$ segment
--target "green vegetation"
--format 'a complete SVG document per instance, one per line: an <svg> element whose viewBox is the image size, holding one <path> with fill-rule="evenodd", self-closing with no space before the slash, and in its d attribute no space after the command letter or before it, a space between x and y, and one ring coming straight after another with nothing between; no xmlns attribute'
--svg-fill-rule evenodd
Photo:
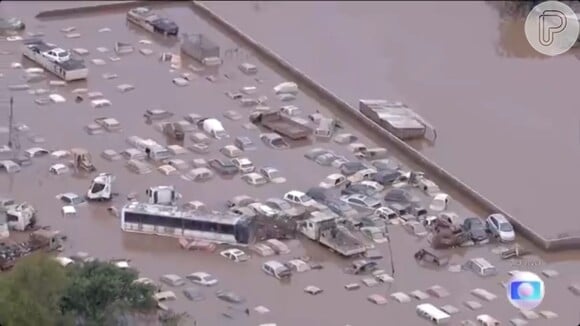
<svg viewBox="0 0 580 326"><path fill-rule="evenodd" d="M136 271L120 269L111 264L102 262L94 262L76 265L64 268L50 258L44 255L34 255L21 260L13 270L0 279L0 324L4 326L54 326L83 325L89 326L116 325L137 325L147 317L156 316L156 303L152 297L155 289L148 285L134 283L138 275ZM170 324L178 325L183 316L172 314Z"/></svg>

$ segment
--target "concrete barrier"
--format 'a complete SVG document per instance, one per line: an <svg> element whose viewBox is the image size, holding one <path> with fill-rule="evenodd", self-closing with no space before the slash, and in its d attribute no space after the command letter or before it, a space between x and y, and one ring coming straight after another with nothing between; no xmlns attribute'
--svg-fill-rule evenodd
<svg viewBox="0 0 580 326"><path fill-rule="evenodd" d="M520 220L499 207L490 200L463 182L407 144L396 137L362 114L356 109L316 82L307 75L261 44L215 13L199 1L193 1L192 5L195 11L205 18L216 23L229 33L241 40L260 55L278 66L289 74L299 85L304 86L312 90L321 98L328 101L355 119L361 122L378 134L386 139L399 150L407 155L409 159L429 175L446 183L458 190L479 206L489 213L496 212L504 214L512 223L517 232L545 250L558 250L580 248L580 236L566 236L554 239L546 239L526 225Z"/></svg>
<svg viewBox="0 0 580 326"><path fill-rule="evenodd" d="M108 3L93 5L79 7L75 7L60 9L51 10L39 12L35 17L39 19L46 19L75 14L92 14L101 11L113 10L128 9L140 5L145 5L150 7L158 5L167 5L167 2L159 1L160 2L144 1L135 0L133 1L115 1Z"/></svg>

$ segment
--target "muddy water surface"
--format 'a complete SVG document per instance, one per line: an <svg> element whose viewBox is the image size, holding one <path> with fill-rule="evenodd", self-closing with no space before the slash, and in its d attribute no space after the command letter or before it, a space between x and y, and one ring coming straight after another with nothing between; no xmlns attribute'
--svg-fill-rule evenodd
<svg viewBox="0 0 580 326"><path fill-rule="evenodd" d="M429 120L438 130L437 144L433 147L419 147L425 154L508 211L527 221L534 229L548 238L556 238L562 232L575 234L580 231L580 225L575 218L568 218L569 211L556 203L574 202L580 177L575 168L580 162L580 114L576 107L574 71L580 66L574 53L547 59L534 54L523 37L523 21L500 21L497 11L483 2L454 3L350 2L260 2L245 3L212 2L209 7L352 104L357 106L359 98L387 98L405 101ZM566 177L536 178L545 168L559 171ZM558 216L558 223L546 223L546 216Z"/></svg>
<svg viewBox="0 0 580 326"><path fill-rule="evenodd" d="M158 61L160 51L178 51L176 45L171 49L141 30L125 25L124 12L110 12L106 14L37 22L29 18L29 31L44 31L46 40L69 48L82 47L92 51L86 59L90 70L88 81L50 89L68 98L67 103L37 106L27 92L14 92L16 121L26 123L32 132L42 134L48 140L43 146L52 149L87 148L92 152L97 169L117 174L116 189L122 194L113 204L120 208L127 193L137 191L142 197L145 187L174 183L186 200L202 200L211 208L222 209L225 201L235 195L246 193L263 199L280 195L291 189L306 189L334 170L317 165L302 158L308 147L297 147L287 151L276 151L263 147L258 138L258 132L242 128L250 111L225 97L224 92L249 85L257 85L260 93L275 99L270 88L284 79L243 49L228 58L218 74L231 76L212 84L200 76L187 87L179 88L170 83L176 72L170 72L169 63ZM107 205L91 204L78 208L78 217L60 217L61 204L53 197L58 193L71 191L81 194L86 191L91 176L49 176L47 171L53 159L47 157L34 159L34 164L14 176L0 175L0 193L31 202L39 209L41 223L52 225L69 235L68 252L85 251L102 258L127 257L147 276L156 279L164 273L185 274L201 270L213 273L221 280L218 288L231 289L248 298L247 306L264 305L272 310L270 314L227 320L219 314L228 307L213 296L214 289L206 289L207 300L200 303L189 303L176 288L179 300L169 305L179 310L185 310L198 319L198 325L255 325L266 322L276 322L280 325L383 325L386 320L398 320L407 325L427 325L414 312L415 303L399 304L392 300L385 306L374 306L365 300L372 292L386 295L398 291L408 292L438 284L450 289L452 297L427 301L437 305L452 304L462 311L454 318L454 324L482 313L488 313L505 322L517 315L517 311L509 306L498 281L507 279L506 272L513 269L525 269L538 272L546 267L531 260L525 266L502 262L486 247L466 249L454 253L453 262L460 263L471 257L484 256L499 266L500 276L483 280L469 273L454 274L418 267L412 257L413 252L426 244L397 227L391 227L396 281L391 285L346 292L342 285L362 279L341 272L348 261L340 259L313 243L294 241L289 243L293 253L276 259L286 260L304 253L324 262L326 269L295 276L290 285L283 285L259 271L259 265L267 259L256 257L247 264L233 265L215 254L193 253L178 249L176 240L121 233L117 219L105 213ZM177 118L192 112L220 118L231 135L247 135L257 143L258 151L246 155L259 166L276 166L289 181L285 184L254 188L244 184L238 177L231 180L215 179L203 184L187 182L177 176L165 177L156 171L146 176L138 176L127 171L123 161L108 162L99 158L100 151L110 148L120 151L130 146L124 140L132 134L163 141L163 137L141 118L143 111L154 106L175 112ZM577 278L578 265L566 261L574 257L560 255L553 258L552 266L562 273L561 280L549 280L546 300L542 307L559 313L562 325L578 322L571 305L561 304L575 298L564 288ZM161 11L177 22L184 31L200 31L207 34L225 50L241 47L194 15L190 9L175 6ZM1 41L0 48L15 52L1 57L4 86L22 82L23 71L9 68L11 62L22 62L26 67L34 65L21 59L18 42ZM141 39L153 39L154 45L139 45L156 51L152 56L144 56L136 52L122 57L116 63L108 59L113 53L98 53L97 47L113 48L115 41L127 41L137 46ZM79 86L102 92L114 104L109 108L95 110L86 102L75 104L71 91ZM83 132L83 126L102 116L114 117L123 124L123 132L91 136ZM484 304L483 312L471 312L462 306L462 300L473 299L468 290L481 286L498 295L498 300ZM239 73L236 67L242 60L258 64L261 83ZM317 109L329 114L316 100L301 93L295 103L308 114ZM185 154L184 159L219 157L218 149L232 140L212 142L212 151L209 155ZM11 5L1 10L28 17L35 12L27 5ZM363 133L347 121L345 126L370 146L377 140ZM222 118L223 111L235 109L244 115L244 120L234 122ZM314 297L304 294L303 287L313 284L324 289L325 293ZM74 25L82 37L68 40L60 29ZM328 147L352 159L345 147L330 143L318 143L313 146ZM115 87L124 83L134 84L136 90L122 94ZM456 201L451 208L462 215L473 214ZM109 72L118 73L119 79L105 81L100 75ZM108 63L96 67L89 59L102 58ZM23 149L32 146L23 133L20 137ZM389 259L380 261L381 267L390 272ZM0 125L7 125L7 110L4 110ZM32 88L50 88L44 83L33 84ZM110 27L112 32L97 32L102 27ZM282 104L272 99L268 104L275 107ZM183 67L191 63L184 59Z"/></svg>

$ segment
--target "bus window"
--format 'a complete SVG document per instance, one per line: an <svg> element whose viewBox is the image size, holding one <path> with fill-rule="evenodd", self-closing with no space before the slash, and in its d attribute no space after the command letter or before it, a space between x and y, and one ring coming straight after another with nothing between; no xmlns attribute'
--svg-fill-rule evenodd
<svg viewBox="0 0 580 326"><path fill-rule="evenodd" d="M141 223L141 214L130 212L125 212L124 215L124 219L125 223Z"/></svg>

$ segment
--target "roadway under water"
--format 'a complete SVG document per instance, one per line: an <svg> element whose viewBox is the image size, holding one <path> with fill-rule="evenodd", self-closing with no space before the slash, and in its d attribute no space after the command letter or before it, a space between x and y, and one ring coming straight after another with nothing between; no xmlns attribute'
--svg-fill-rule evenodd
<svg viewBox="0 0 580 326"><path fill-rule="evenodd" d="M150 35L125 23L124 12L113 11L105 14L35 22L32 17L40 7L39 3L1 2L0 13L23 17L30 31L43 31L46 35L45 40L69 48L82 47L92 51L86 59L90 70L88 81L50 89L66 97L68 103L37 106L26 92L14 92L16 121L26 123L32 131L46 137L47 143L40 145L51 149L88 148L93 155L97 169L117 174L117 190L123 195L112 204L118 207L123 204L125 194L135 191L142 195L146 187L174 183L186 200L202 200L212 208L221 209L224 202L233 196L246 193L263 199L280 195L289 189L307 189L335 170L317 165L303 158L306 146L284 151L268 150L260 143L256 132L242 128L250 111L225 96L223 92L254 84L272 99L271 87L284 79L242 49L237 56L228 58L220 71L234 77L213 84L200 77L181 89L170 82L176 74L169 72L169 63L160 63L159 52L179 49L174 45L171 50L157 42L147 46L138 45L138 39L152 39ZM386 320L397 320L406 325L428 325L413 312L418 301L400 305L392 299L386 306L374 306L365 299L374 292L385 296L397 291L407 292L439 284L450 290L452 297L426 300L437 305L451 304L461 309L453 324L486 312L505 322L519 313L509 305L498 282L507 280L507 270L524 269L538 272L548 267L544 264L524 266L500 261L488 246L457 250L451 263L460 263L470 258L484 256L499 267L500 275L484 280L468 272L454 274L445 270L435 271L417 266L411 254L426 243L413 237L400 228L392 227L392 244L396 269L394 283L352 292L345 291L342 285L362 279L344 274L341 270L349 262L329 253L315 243L291 241L292 254L275 259L285 260L306 254L322 261L327 268L295 276L290 285L284 285L260 272L260 264L267 259L256 257L247 264L234 265L216 254L185 252L178 248L176 240L121 233L118 220L106 213L107 204L78 207L78 217L60 217L61 204L53 197L58 193L71 191L83 195L91 179L64 176L58 177L47 175L51 158L37 158L31 166L12 176L0 174L0 193L31 202L39 209L41 223L61 230L69 236L68 252L85 251L102 258L130 258L143 275L155 279L166 273L187 274L196 271L206 271L216 275L222 283L216 287L230 289L248 298L248 306L265 305L273 311L263 316L252 315L229 320L219 315L227 306L215 298L213 289L204 290L208 300L198 303L189 302L174 288L180 299L169 306L187 311L198 320L197 325L254 325L273 321L281 325L383 325ZM218 178L203 184L187 182L176 176L165 177L156 171L149 175L139 176L128 172L122 161L109 163L98 156L101 151L110 148L120 151L128 147L124 139L132 134L161 140L162 136L142 119L143 110L158 107L174 112L177 117L193 112L221 117L224 111L232 109L244 114L244 120L235 122L222 119L231 135L248 135L259 145L259 151L247 154L258 166L269 165L276 166L289 181L285 184L252 188L239 179L225 180ZM564 287L577 280L578 262L572 262L574 253L543 256L561 274L560 279L547 280L547 295L542 308L560 313L557 324L568 325L578 321L572 303L575 298ZM225 50L240 47L186 8L175 6L162 9L163 13L177 22L184 31L204 32ZM2 56L3 87L21 82L22 72L9 67L11 62L22 60L18 42L1 41L0 48L14 53ZM88 136L81 128L100 115L114 117L123 124L123 133ZM151 48L156 54L144 57L136 51L112 63L108 58L112 53L98 53L97 47L113 48L115 41L127 41L136 46ZM109 108L92 109L87 101L75 104L70 90L81 87L100 92L114 104ZM498 299L477 311L470 311L461 304L473 298L468 291L481 286L498 295ZM245 60L259 65L261 85L238 72L236 66ZM312 98L300 93L296 104L308 114L319 108L322 113L329 112ZM367 144L383 144L376 136L368 135L346 120L346 128ZM363 96L352 91L367 78L351 80L358 72L342 82L353 81L348 89L334 89L353 101ZM348 76L354 67L336 62L332 71L337 79ZM68 40L60 29L74 25L82 37ZM326 291L318 296L310 296L302 292L306 285L315 285ZM313 146L328 147L349 157L344 147L331 143L318 143ZM135 85L135 91L120 93L115 87L123 82ZM216 150L229 141L212 143L212 152L204 158L220 157ZM418 108L445 134L445 129L434 117ZM463 215L473 213L456 203L452 209ZM364 96L383 97L394 93L384 91L364 94ZM119 79L105 80L100 76L108 72L119 74ZM101 58L108 62L102 66L93 65L89 59ZM440 136L437 146L449 146L447 136ZM497 162L490 159L477 165L484 169ZM379 263L385 270L391 271L387 257ZM472 133L477 127L462 121L463 126ZM22 149L34 146L22 136ZM466 163L472 156L461 154L459 162ZM291 41L293 32L278 37ZM199 156L189 153L182 158L189 160ZM104 27L110 27L112 32L97 32ZM364 63L364 51L360 48L360 60ZM31 86L48 88L45 82ZM7 119L0 116L0 124L5 126ZM31 62L22 61L25 67L33 66ZM268 8L279 4L261 4ZM506 180L501 187L512 186ZM54 6L71 6L56 2ZM305 12L299 15L308 17L311 13ZM482 145L491 143L482 138ZM272 21L272 29L279 24ZM435 55L427 50L424 55ZM521 184L518 188L531 188ZM271 106L281 105L273 101Z"/></svg>

